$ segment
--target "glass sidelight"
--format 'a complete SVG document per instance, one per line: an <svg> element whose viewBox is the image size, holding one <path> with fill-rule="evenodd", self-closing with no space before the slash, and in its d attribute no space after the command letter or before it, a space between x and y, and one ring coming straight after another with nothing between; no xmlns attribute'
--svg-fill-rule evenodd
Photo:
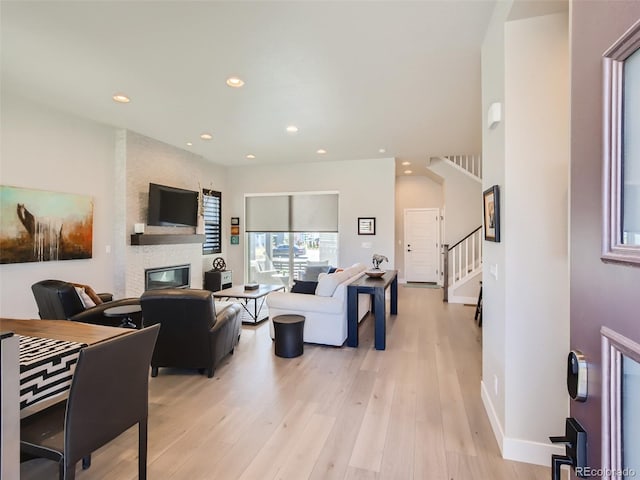
<svg viewBox="0 0 640 480"><path fill-rule="evenodd" d="M638 408L640 401L640 344L629 339L606 327L602 327L603 377L603 454L603 470L608 478L617 480L619 479L634 478L640 474L640 412Z"/></svg>
<svg viewBox="0 0 640 480"><path fill-rule="evenodd" d="M640 410L638 406L640 403L640 363L629 357L623 355L622 362L621 402L622 404L621 412L622 442L622 464L623 470L638 472L640 475Z"/></svg>
<svg viewBox="0 0 640 480"><path fill-rule="evenodd" d="M636 133L640 127L640 21L638 21L603 54L603 71L604 75L603 88L604 100L603 121L605 133L604 138L603 200L604 210L602 256L603 260L622 263L640 265L640 138Z"/></svg>

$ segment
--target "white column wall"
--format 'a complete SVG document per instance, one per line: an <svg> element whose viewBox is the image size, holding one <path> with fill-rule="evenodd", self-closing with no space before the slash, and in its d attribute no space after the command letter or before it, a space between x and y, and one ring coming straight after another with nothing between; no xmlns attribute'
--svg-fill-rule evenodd
<svg viewBox="0 0 640 480"><path fill-rule="evenodd" d="M499 80L501 59L503 55L503 93L493 84L483 82L483 105L485 113L492 102L503 102L503 120L496 129L488 130L485 119L484 133L485 188L497 183L501 190L501 240L499 244L485 242L483 362L483 397L505 458L548 465L552 454L564 450L550 445L547 437L563 427L568 408L565 382L569 319L568 298L569 291L567 235L568 221L569 103L568 17L565 13L505 22L502 39L497 25L493 37L483 50L483 70L495 67L495 71L482 76L484 81ZM497 268L497 278L490 272Z"/></svg>
<svg viewBox="0 0 640 480"><path fill-rule="evenodd" d="M504 275L505 257L505 245L509 237L509 231L505 231L504 218L501 218L501 243L483 242L483 358L482 395L495 434L501 449L504 437L504 426L506 422L505 392L506 344L506 314L505 310L506 280ZM497 184L500 188L500 201L503 208L508 201L509 193L508 187L505 183L505 118L491 129L488 128L486 113L491 103L498 102L504 107L504 26L513 2L509 1L497 2L481 51L482 75L483 190ZM495 277L489 273L492 269L498 273Z"/></svg>

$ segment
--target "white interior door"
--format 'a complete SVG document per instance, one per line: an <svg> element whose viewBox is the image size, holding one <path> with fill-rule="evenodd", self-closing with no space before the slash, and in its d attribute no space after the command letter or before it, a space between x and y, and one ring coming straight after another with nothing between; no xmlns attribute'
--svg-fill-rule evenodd
<svg viewBox="0 0 640 480"><path fill-rule="evenodd" d="M426 209L405 209L404 214L404 253L405 281L410 282L438 282L439 276L439 209L434 208Z"/></svg>

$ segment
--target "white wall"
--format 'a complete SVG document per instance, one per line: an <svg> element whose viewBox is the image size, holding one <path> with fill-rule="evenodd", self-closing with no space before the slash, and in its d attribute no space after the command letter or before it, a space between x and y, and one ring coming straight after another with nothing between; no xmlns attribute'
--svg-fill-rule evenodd
<svg viewBox="0 0 640 480"><path fill-rule="evenodd" d="M565 380L568 345L568 253L567 249L569 141L569 83L568 14L554 14L504 23L504 38L494 30L487 38L483 50L483 70L496 66L495 72L482 77L491 83L491 75L499 75L502 51L504 55L504 98L494 85L483 84L484 107L496 100L503 102L504 114L499 130L488 131L485 124L485 189L495 183L501 186L501 244L485 243L483 362L483 396L505 458L548 465L551 454L562 450L549 444L547 437L562 428L568 409ZM490 273L490 265L497 265L498 279ZM501 134L504 139L503 148L500 144Z"/></svg>
<svg viewBox="0 0 640 480"><path fill-rule="evenodd" d="M557 14L510 22L505 25L505 157L506 183L509 187L509 200L504 211L504 225L509 231L509 241L505 243L505 276L508 281L505 309L508 313L506 355L508 359L506 376L509 380L505 386L509 405L517 405L517 415L509 415L505 433L509 437L547 444L547 437L564 425L568 403L566 391L566 358L569 342L568 214L569 132L569 79L568 14Z"/></svg>
<svg viewBox="0 0 640 480"><path fill-rule="evenodd" d="M202 286L202 272L210 269L213 255L203 256L201 244L146 246L129 246L134 223L146 223L146 210L149 181L195 190L199 183L204 187L221 191L223 196L223 215L228 195L226 169L191 153L138 134L95 123L15 96L3 91L0 172L0 184L5 185L87 195L94 199L93 238L93 258L84 260L24 263L0 265L0 316L19 318L38 318L37 307L30 288L36 281L51 278L89 284L98 291L112 292L116 298L141 295L144 285L143 268L188 263L192 265L191 284L195 289ZM194 234L195 227L185 227L168 231ZM168 232L164 227L147 227L146 233ZM228 239L228 222L223 222L223 238ZM223 257L227 245L223 240Z"/></svg>
<svg viewBox="0 0 640 480"><path fill-rule="evenodd" d="M244 214L244 194L316 191L339 191L339 236L340 248L338 262L341 266L361 262L370 266L373 253L385 254L390 262L382 267L395 268L394 243L395 163L393 158L277 165L243 167L232 167L227 170L227 179L232 188L231 198L223 207L223 222L228 224L233 215L241 218L241 245L229 245L227 266L232 269L234 284L242 282L245 267ZM357 236L357 217L376 217L376 236ZM371 242L371 248L363 248L362 242ZM223 241L230 242L227 235Z"/></svg>
<svg viewBox="0 0 640 480"><path fill-rule="evenodd" d="M395 248L396 267L399 271L398 274L399 280L403 281L405 277L404 272L404 256L405 252L404 243L404 210L410 208L439 208L442 215L442 210L444 203L443 198L443 185L426 176L412 176L400 176L396 178L395 213L395 235L396 239Z"/></svg>
<svg viewBox="0 0 640 480"><path fill-rule="evenodd" d="M115 238L113 229L114 219L113 202L115 129L71 115L17 97L3 90L0 114L2 119L0 149L0 184L5 185L93 196L94 205L93 232L93 254L92 259L11 264L0 265L0 316L19 318L38 318L37 307L30 288L33 283L45 279L60 279L88 284L98 291L114 291L113 275L114 269L112 255L106 253L106 247L114 245Z"/></svg>
<svg viewBox="0 0 640 480"><path fill-rule="evenodd" d="M506 281L503 273L505 264L505 245L510 233L504 230L504 218L501 217L501 243L484 242L483 249L483 370L482 391L486 408L501 449L506 415L505 396L506 332L506 314L505 309ZM486 119L486 113L491 103L498 102L504 106L504 79L505 75L504 56L504 24L514 1L496 2L490 25L485 36L481 52L482 78L483 190L497 184L500 188L501 205L505 206L508 201L508 190L505 184L505 119L489 131ZM497 277L490 275L490 268L496 269L498 273Z"/></svg>
<svg viewBox="0 0 640 480"><path fill-rule="evenodd" d="M434 158L428 168L444 179L443 190L445 214L443 243L453 245L462 239L476 228L482 224L482 184L468 175L449 165L447 161Z"/></svg>

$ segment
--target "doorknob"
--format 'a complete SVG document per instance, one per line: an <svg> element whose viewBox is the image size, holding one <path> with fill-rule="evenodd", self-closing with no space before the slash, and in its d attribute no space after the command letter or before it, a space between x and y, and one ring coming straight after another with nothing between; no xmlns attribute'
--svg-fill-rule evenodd
<svg viewBox="0 0 640 480"><path fill-rule="evenodd" d="M565 455L552 455L552 480L561 480L561 465L569 465L574 469L579 477L583 478L586 469L587 441L587 433L575 418L567 418L565 424L565 435L561 437L548 437L552 443L565 443Z"/></svg>

